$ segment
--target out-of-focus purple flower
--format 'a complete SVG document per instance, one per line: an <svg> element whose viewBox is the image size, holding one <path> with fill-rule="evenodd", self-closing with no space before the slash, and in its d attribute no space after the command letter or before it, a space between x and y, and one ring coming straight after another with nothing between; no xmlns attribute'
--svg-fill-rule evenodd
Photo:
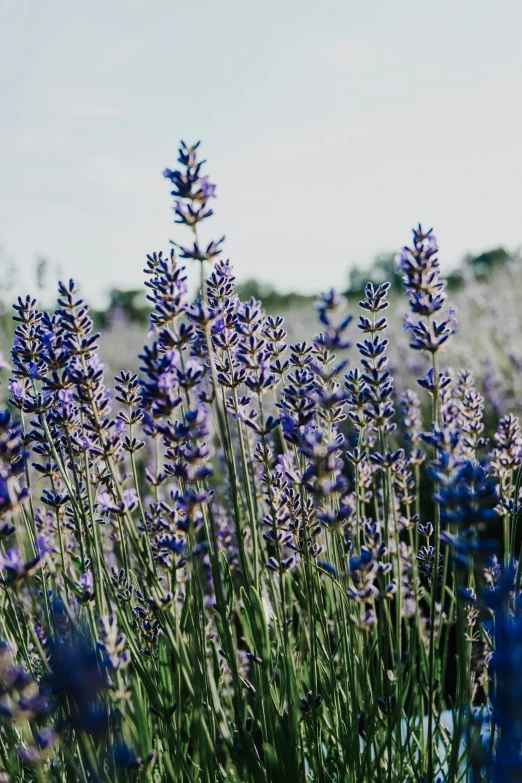
<svg viewBox="0 0 522 783"><path fill-rule="evenodd" d="M40 555L26 562L17 548L11 548L5 555L0 552L0 570L6 571L6 575L4 579L0 579L0 583L8 587L16 586L27 577L34 574L41 559Z"/></svg>
<svg viewBox="0 0 522 783"><path fill-rule="evenodd" d="M15 400L23 400L27 398L27 390L21 382L17 380L13 380L8 382L8 389L10 393L14 395Z"/></svg>
<svg viewBox="0 0 522 783"><path fill-rule="evenodd" d="M108 690L109 683L90 640L80 629L72 627L67 634L57 636L51 640L49 645L50 659L50 670L47 681L56 702L60 706L65 724L76 731L89 733L100 742L106 739L110 725L111 709L104 695ZM55 605L54 612L64 611Z"/></svg>

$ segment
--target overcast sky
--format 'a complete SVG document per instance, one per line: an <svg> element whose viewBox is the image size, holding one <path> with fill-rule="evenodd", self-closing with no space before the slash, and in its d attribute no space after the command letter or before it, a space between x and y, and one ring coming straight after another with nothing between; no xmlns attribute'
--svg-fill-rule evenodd
<svg viewBox="0 0 522 783"><path fill-rule="evenodd" d="M128 288L141 285L144 254L169 247L169 238L184 238L184 229L173 224L168 182L161 177L162 169L175 166L178 139L201 140L210 178L217 183L216 217L208 223L212 236L227 235L226 250L241 280L254 275L286 290L315 291L330 285L345 286L350 266L368 264L375 255L409 242L411 226L420 221L434 226L447 267L464 254L501 244L513 248L522 242L522 3L518 0L283 0L198 0L93 0L89 2L4 0L0 4L0 241L28 282L36 254L44 254L68 276L77 276L86 294L95 300L110 286Z"/></svg>

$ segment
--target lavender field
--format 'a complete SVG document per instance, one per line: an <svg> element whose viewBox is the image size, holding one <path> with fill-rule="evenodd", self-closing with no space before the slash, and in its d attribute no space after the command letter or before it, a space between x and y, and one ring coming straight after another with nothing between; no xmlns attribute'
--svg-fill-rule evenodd
<svg viewBox="0 0 522 783"><path fill-rule="evenodd" d="M189 782L450 783L522 780L522 530L519 525L522 476L522 369L521 324L522 262L516 257L480 278L463 265L461 286L448 291L442 278L435 230L417 226L396 257L402 292L389 282L368 283L359 301L326 290L312 307L267 314L259 300L241 301L223 240L200 241L200 223L211 223L217 189L199 161L199 147L181 144L177 167L163 172L171 186L176 225L173 245L144 259L150 330L116 319L98 335L82 295L72 280L60 283L55 310L45 311L30 294L14 303L14 341L4 348L1 373L5 405L0 414L0 783ZM196 265L201 279L196 298L190 294L184 269Z"/></svg>

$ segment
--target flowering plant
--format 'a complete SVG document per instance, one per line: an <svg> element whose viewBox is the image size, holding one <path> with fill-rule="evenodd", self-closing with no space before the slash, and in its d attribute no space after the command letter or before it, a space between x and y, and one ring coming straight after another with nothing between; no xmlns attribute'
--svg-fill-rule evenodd
<svg viewBox="0 0 522 783"><path fill-rule="evenodd" d="M521 426L513 415L503 416L491 446L483 434L484 402L469 371L449 372L440 362L457 324L446 299L434 234L419 227L397 259L408 298L410 343L426 364L418 389L398 392L390 369L387 334L388 283L367 286L359 308L357 354L350 354L352 321L343 298L331 290L318 299L320 332L313 341L288 344L283 318L266 315L259 301L238 299L231 263L220 258L224 239L201 245L198 225L211 217L216 188L203 173L197 145L181 144L178 169L163 172L173 186L175 221L188 229L192 241L148 256L145 271L153 341L142 350L140 375L122 370L108 389L88 308L74 282L60 283L57 311L41 312L31 296L17 300L10 389L12 413L0 413L0 764L4 781L321 781L520 780L522 728L517 668L521 658L519 519L522 454ZM201 283L198 299L191 302L182 260L200 263ZM430 421L424 421L420 393L431 401Z"/></svg>

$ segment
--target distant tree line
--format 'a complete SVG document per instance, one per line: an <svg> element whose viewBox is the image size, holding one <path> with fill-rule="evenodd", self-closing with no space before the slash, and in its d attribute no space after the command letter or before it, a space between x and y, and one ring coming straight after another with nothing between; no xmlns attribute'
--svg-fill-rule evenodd
<svg viewBox="0 0 522 783"><path fill-rule="evenodd" d="M385 253L377 255L370 267L354 266L349 273L348 286L343 293L348 298L359 298L363 293L365 285L369 281L377 285L385 281L391 282L392 289L399 293L402 289L402 279L396 268L395 253ZM314 302L317 295L279 291L270 284L251 278L237 284L237 293L243 301L253 298L260 300L267 311L271 313L302 307ZM468 274L477 279L485 279L495 271L510 261L520 260L518 253L509 253L503 246L479 254L466 256L460 267L445 275L449 290L456 290L464 283L466 269ZM138 323L146 323L149 310L141 290L112 289L109 294L109 303L107 309L96 313L97 326L107 326L120 313L124 314L127 320Z"/></svg>
<svg viewBox="0 0 522 783"><path fill-rule="evenodd" d="M510 261L520 260L518 253L510 253L502 247L500 247L475 255L468 254L459 267L444 275L448 288L452 290L458 289L463 283L465 278L465 269L476 279L485 279L495 271ZM401 275L397 270L395 253L385 253L377 256L370 268L353 267L349 274L349 286L345 292L345 296L359 296L364 290L365 285L369 281L377 285L386 281L391 283L393 289L400 291L402 287L402 280Z"/></svg>

